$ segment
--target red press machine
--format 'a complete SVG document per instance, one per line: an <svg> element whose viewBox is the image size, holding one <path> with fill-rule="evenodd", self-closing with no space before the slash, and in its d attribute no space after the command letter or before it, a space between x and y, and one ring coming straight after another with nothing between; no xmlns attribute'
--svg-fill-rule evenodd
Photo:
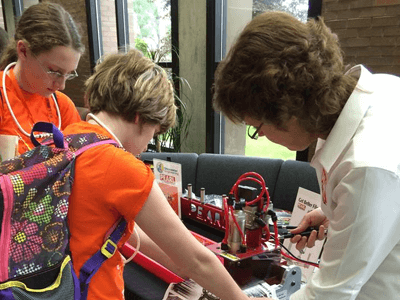
<svg viewBox="0 0 400 300"><path fill-rule="evenodd" d="M250 172L240 176L228 195L222 195L222 206L213 205L204 201L205 189L201 190L200 200L193 196L191 185L188 186L187 196L181 198L181 206L182 216L196 221L225 233L223 240L218 243L193 232L195 237L218 256L228 271L244 292L250 296L264 297L271 297L284 300L300 288L301 282L301 269L295 265L287 265L287 258L293 258L281 250L276 214L271 208L270 197L263 178L258 173ZM164 277L166 281L179 282L176 275L167 275L168 271L153 266L153 271ZM219 299L205 291L199 299ZM254 181L261 187L259 188L243 185L244 181ZM143 263L148 268L149 264L143 261L143 257L134 260ZM269 224L273 223L274 230L271 234Z"/></svg>

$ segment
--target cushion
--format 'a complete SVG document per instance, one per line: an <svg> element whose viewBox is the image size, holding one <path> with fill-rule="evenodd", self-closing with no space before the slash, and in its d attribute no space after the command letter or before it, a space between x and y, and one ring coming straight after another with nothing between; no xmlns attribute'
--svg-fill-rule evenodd
<svg viewBox="0 0 400 300"><path fill-rule="evenodd" d="M275 193L273 199L274 208L278 208L291 211L293 210L294 203L298 192L298 188L301 187L314 192L319 193L320 191L315 169L307 162L291 160L285 160L282 164L275 187Z"/></svg>
<svg viewBox="0 0 400 300"><path fill-rule="evenodd" d="M199 196L200 188L205 187L205 194L215 194L217 195L228 194L233 186L241 175L247 172L254 172L258 173L263 177L268 188L271 197L273 197L274 189L276 184L277 176L283 160L279 159L252 157L248 157L239 155L217 154L211 154L205 153L199 155L197 175L195 189L196 196ZM249 180L241 183L242 185L246 185L254 187L261 187L258 183Z"/></svg>

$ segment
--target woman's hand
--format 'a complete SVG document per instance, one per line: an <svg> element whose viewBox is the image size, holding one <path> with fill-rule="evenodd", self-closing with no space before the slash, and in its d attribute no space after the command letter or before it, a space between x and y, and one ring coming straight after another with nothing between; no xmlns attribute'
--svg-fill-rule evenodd
<svg viewBox="0 0 400 300"><path fill-rule="evenodd" d="M304 249L306 246L310 248L314 246L316 240L323 240L325 237L325 231L328 227L329 221L323 213L321 209L315 209L305 215L300 223L296 229L291 230L291 234L296 234L291 240L292 243L296 244L296 249L300 251ZM298 234L304 231L310 226L318 227L318 233L316 229L312 231L312 233L307 237Z"/></svg>

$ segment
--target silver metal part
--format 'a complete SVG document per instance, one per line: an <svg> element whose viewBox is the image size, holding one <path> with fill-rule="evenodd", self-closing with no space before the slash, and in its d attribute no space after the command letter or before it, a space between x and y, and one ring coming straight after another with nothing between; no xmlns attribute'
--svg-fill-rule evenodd
<svg viewBox="0 0 400 300"><path fill-rule="evenodd" d="M240 233L236 225L233 220L232 216L229 213L229 227L228 244L231 253L236 253L240 248L241 242L242 242ZM246 219L246 215L244 211L242 210L236 210L234 214L237 222L239 226L243 233L244 235L245 233Z"/></svg>
<svg viewBox="0 0 400 300"><path fill-rule="evenodd" d="M203 205L204 204L205 198L205 188L201 188L200 191L200 201Z"/></svg>
<svg viewBox="0 0 400 300"><path fill-rule="evenodd" d="M243 210L246 214L246 228L249 229L254 229L259 227L259 225L254 222L256 221L254 221L256 217L255 213L257 212L257 207L255 206L245 206L243 209Z"/></svg>
<svg viewBox="0 0 400 300"><path fill-rule="evenodd" d="M286 269L283 275L282 279L281 284L277 285L276 288L276 297L279 299L289 300L290 296L295 292L300 289L301 285L301 271L300 267L293 265L289 266L281 266Z"/></svg>
<svg viewBox="0 0 400 300"><path fill-rule="evenodd" d="M284 300L289 300L291 295L301 288L301 269L297 266L292 265L290 266L281 266L284 270L283 276L280 284L269 285L268 283L263 280L257 281L259 282L254 282L242 288L245 294L252 297L267 297L275 299Z"/></svg>
<svg viewBox="0 0 400 300"><path fill-rule="evenodd" d="M188 184L187 188L188 186L188 199L192 199L192 184Z"/></svg>

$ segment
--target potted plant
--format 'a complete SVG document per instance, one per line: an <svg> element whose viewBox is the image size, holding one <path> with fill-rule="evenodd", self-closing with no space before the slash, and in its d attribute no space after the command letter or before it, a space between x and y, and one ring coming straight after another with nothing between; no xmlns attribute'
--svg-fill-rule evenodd
<svg viewBox="0 0 400 300"><path fill-rule="evenodd" d="M149 150L160 152L181 152L181 147L184 141L188 136L192 116L188 109L187 105L190 103L190 97L186 94L182 92L184 86L190 88L187 90L191 91L190 85L186 79L177 75L166 69L168 75L174 87L174 91L175 103L177 107L177 120L176 125L165 133L156 137L149 145ZM148 57L157 64L161 65L163 58L170 53L168 46L157 49L150 49L145 41L139 38L135 39L135 47L143 52L144 55Z"/></svg>

